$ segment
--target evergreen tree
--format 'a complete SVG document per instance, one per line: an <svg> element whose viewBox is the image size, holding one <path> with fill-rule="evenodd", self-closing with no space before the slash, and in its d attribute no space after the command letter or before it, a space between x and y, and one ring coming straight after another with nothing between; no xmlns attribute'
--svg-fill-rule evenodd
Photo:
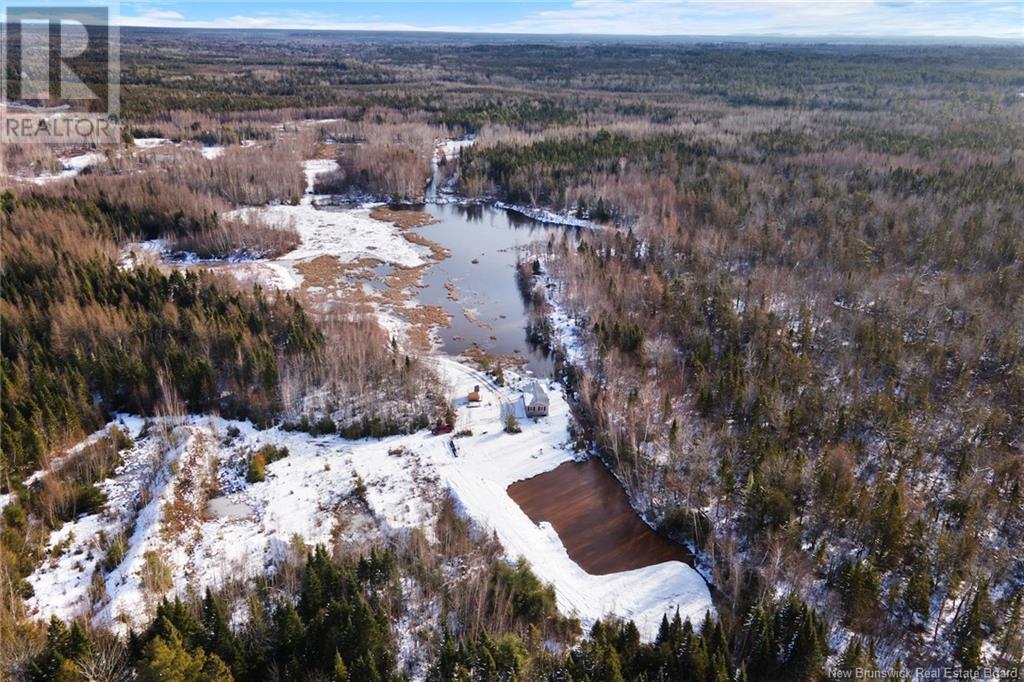
<svg viewBox="0 0 1024 682"><path fill-rule="evenodd" d="M340 654L336 650L335 655L333 673L333 682L349 682L350 677L349 672Z"/></svg>
<svg viewBox="0 0 1024 682"><path fill-rule="evenodd" d="M930 614L933 585L930 567L925 561L917 561L914 565L904 593L904 598L908 611L923 622L928 620Z"/></svg>
<svg viewBox="0 0 1024 682"><path fill-rule="evenodd" d="M842 598L847 623L856 626L861 626L874 617L878 609L880 582L876 569L870 561L852 560L845 563L840 573L839 588Z"/></svg>
<svg viewBox="0 0 1024 682"><path fill-rule="evenodd" d="M236 677L241 676L243 662L236 637L229 627L222 609L210 590L207 589L202 606L202 619L203 631L202 644L206 651L215 654L230 667Z"/></svg>
<svg viewBox="0 0 1024 682"><path fill-rule="evenodd" d="M955 656L964 668L975 669L981 667L982 663L981 649L987 633L991 607L987 584L982 582L975 591L969 607L954 627Z"/></svg>
<svg viewBox="0 0 1024 682"><path fill-rule="evenodd" d="M301 659L304 645L305 629L298 611L289 603L285 602L278 607L274 614L275 628L275 659L283 668Z"/></svg>
<svg viewBox="0 0 1024 682"><path fill-rule="evenodd" d="M777 646L774 636L772 620L764 607L758 606L753 608L746 627L747 635L750 642L750 655L748 664L750 680L772 679L777 668Z"/></svg>
<svg viewBox="0 0 1024 682"><path fill-rule="evenodd" d="M233 678L230 671L221 659L215 655L207 655L200 646L192 650L187 649L180 634L174 626L165 618L160 628L161 634L154 637L144 647L137 671L137 679L141 682L231 682Z"/></svg>
<svg viewBox="0 0 1024 682"><path fill-rule="evenodd" d="M863 649L862 644L859 638L853 637L847 644L836 664L836 672L843 672L845 679L856 679L858 669L862 667L863 657Z"/></svg>
<svg viewBox="0 0 1024 682"><path fill-rule="evenodd" d="M66 682L77 682L84 679L75 667L75 661L90 650L91 644L85 630L76 622L69 629L64 622L55 616L49 621L45 648L29 664L30 679L40 681L60 680Z"/></svg>
<svg viewBox="0 0 1024 682"><path fill-rule="evenodd" d="M438 671L442 682L451 682L456 679L455 674L458 668L458 653L456 643L452 637L447 625L443 625L442 642L438 663Z"/></svg>

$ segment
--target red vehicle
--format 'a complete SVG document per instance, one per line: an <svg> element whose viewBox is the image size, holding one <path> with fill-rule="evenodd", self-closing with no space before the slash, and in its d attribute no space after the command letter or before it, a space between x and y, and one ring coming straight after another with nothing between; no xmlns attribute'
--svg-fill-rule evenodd
<svg viewBox="0 0 1024 682"><path fill-rule="evenodd" d="M441 421L439 421L430 432L434 435L440 435L450 433L454 430L453 426Z"/></svg>

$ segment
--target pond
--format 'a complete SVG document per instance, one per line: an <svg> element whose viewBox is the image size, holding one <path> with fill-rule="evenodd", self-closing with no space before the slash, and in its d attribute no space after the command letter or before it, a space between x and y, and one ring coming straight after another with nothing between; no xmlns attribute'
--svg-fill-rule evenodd
<svg viewBox="0 0 1024 682"><path fill-rule="evenodd" d="M232 501L227 497L223 497L210 498L207 504L207 511L210 516L215 518L236 519L243 519L250 518L253 514L253 509L244 503Z"/></svg>
<svg viewBox="0 0 1024 682"><path fill-rule="evenodd" d="M531 244L566 238L576 240L578 228L546 224L489 205L427 204L422 208L438 221L416 230L419 234L449 249L451 256L429 268L422 279L427 286L416 295L423 304L442 306L451 317L451 325L438 330L444 352L455 357L475 345L490 354L523 357L525 368L542 377L548 377L553 369L552 359L543 351L528 344L525 329L528 319L528 308L522 297L516 278L516 265Z"/></svg>

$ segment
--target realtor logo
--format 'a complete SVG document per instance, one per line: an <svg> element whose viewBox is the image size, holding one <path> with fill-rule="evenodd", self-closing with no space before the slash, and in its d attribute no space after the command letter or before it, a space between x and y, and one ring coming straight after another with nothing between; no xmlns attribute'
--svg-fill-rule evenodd
<svg viewBox="0 0 1024 682"><path fill-rule="evenodd" d="M0 92L0 143L92 144L115 143L120 141L119 119L119 37L110 5L57 6L47 5L22 5L6 3L2 12L2 48L0 52L0 71L4 78Z"/></svg>

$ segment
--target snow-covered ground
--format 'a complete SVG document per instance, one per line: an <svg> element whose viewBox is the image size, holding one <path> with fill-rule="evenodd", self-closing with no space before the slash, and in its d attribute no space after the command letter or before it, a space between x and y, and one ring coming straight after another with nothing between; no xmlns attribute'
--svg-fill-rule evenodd
<svg viewBox="0 0 1024 682"><path fill-rule="evenodd" d="M328 543L331 538L333 501L352 489L352 469L340 464L345 448L323 449L323 444L303 434L287 434L277 431L259 432L247 423L230 423L215 417L195 416L148 430L148 436L140 438L142 419L121 417L136 442L113 477L99 485L109 498L101 512L80 517L51 534L48 549L52 557L29 577L34 593L27 606L42 618L54 614L67 618L90 614L98 624L141 626L162 594L143 587L147 553L152 552L168 567L173 583L172 592L183 595L208 585L219 585L229 578L256 575L282 558L295 535L310 543ZM244 482L245 455L269 441L289 446L290 456L269 466L267 482L249 485ZM127 551L118 565L103 576L104 597L91 588L93 575L105 555L101 534L111 538L120 531L128 537ZM218 518L206 509L209 490L219 484L228 500L253 510L249 518ZM226 445L223 439L230 425L241 431L235 443ZM135 513L133 505L140 499L149 501ZM333 473L324 464L329 460L339 464Z"/></svg>
<svg viewBox="0 0 1024 682"><path fill-rule="evenodd" d="M535 525L506 492L510 484L553 469L575 455L567 443L570 411L558 385L551 391L550 417L538 421L526 420L519 401L514 401L524 431L511 437L501 430L500 402L508 403L510 396L502 389L482 383L479 374L454 361L441 360L440 367L456 387L455 395L463 395L475 384L481 384L485 401L481 407L461 409L459 428L471 428L475 436L457 440L460 457L445 460L440 472L470 517L495 532L510 558L524 556L541 579L554 585L560 611L579 616L585 628L608 613L634 620L644 639L653 640L663 615L679 609L681 616L699 623L707 610L713 610L707 585L695 570L680 562L668 562L640 569L601 576L591 576L570 559L563 544L550 524Z"/></svg>
<svg viewBox="0 0 1024 682"><path fill-rule="evenodd" d="M427 250L406 240L396 226L369 217L370 208L340 209L318 209L314 202L313 186L317 175L337 169L337 162L333 160L309 160L303 163L306 179L306 193L298 205L276 205L242 211L254 211L268 224L282 226L293 226L298 232L302 242L296 249L278 259L278 263L290 268L294 262L324 255L335 256L345 262L363 258L372 258L402 267L415 267L427 263Z"/></svg>
<svg viewBox="0 0 1024 682"><path fill-rule="evenodd" d="M134 138L134 145L140 148L146 149L164 145L174 145L173 141L167 138Z"/></svg>
<svg viewBox="0 0 1024 682"><path fill-rule="evenodd" d="M211 146L205 146L201 148L201 153L204 158L209 160L217 158L223 154L225 146L213 145Z"/></svg>
<svg viewBox="0 0 1024 682"><path fill-rule="evenodd" d="M62 157L59 159L63 169L55 173L47 173L35 176L14 176L15 179L32 182L36 184L45 184L77 176L86 168L93 166L105 161L107 157L105 153L97 151ZM162 146L177 146L172 140L165 138L137 138L134 142L136 147L140 149L151 149ZM224 146L207 146L199 149L204 158L209 159L218 158L224 151Z"/></svg>
<svg viewBox="0 0 1024 682"><path fill-rule="evenodd" d="M106 156L101 152L90 152L82 154L60 158L63 169L56 173L46 174L30 177L18 177L17 179L26 180L38 184L44 184L73 177L79 174L86 168L97 164L105 160Z"/></svg>
<svg viewBox="0 0 1024 682"><path fill-rule="evenodd" d="M269 287L292 289L300 286L303 277L294 269L297 262L325 255L337 257L343 263L365 258L375 259L401 267L417 267L428 262L429 250L406 240L402 235L400 229L389 223L370 218L370 208L326 209L317 208L313 189L316 176L337 169L337 162L333 160L308 160L303 163L307 190L298 205L279 205L237 210L226 215L240 215L253 212L266 223L282 227L293 227L298 232L301 242L296 249L276 259L244 263L230 268L234 275L245 280L254 279Z"/></svg>
<svg viewBox="0 0 1024 682"><path fill-rule="evenodd" d="M296 249L275 259L241 260L233 262L228 259L210 261L205 264L231 274L243 283L258 283L270 289L291 290L302 286L303 278L295 267L297 263L324 255L337 257L342 263L363 259L375 259L393 265L406 268L421 266L429 261L429 249L406 240L399 229L390 223L370 218L370 207L321 209L316 206L317 196L312 193L317 175L337 169L337 162L333 160L309 160L304 162L306 192L297 205L284 204L240 209L227 213L226 217L254 214L267 224L283 227L292 227L299 233L300 243ZM166 255L166 243L155 240L149 242L129 244L120 260L126 267L131 265L131 251L140 256L154 253ZM154 138L142 138L143 147L154 147L171 141ZM207 152L224 148L204 147L201 152L208 158L215 158ZM198 259L178 259L174 262L183 264L198 263Z"/></svg>
<svg viewBox="0 0 1024 682"><path fill-rule="evenodd" d="M93 571L104 558L103 535L112 537L128 523L131 509L147 486L150 475L158 470L160 461L165 455L154 440L145 440L124 454L124 462L117 470L114 477L97 485L107 496L107 503L99 513L87 515L68 523L51 533L47 550L50 556L28 579L34 593L26 603L30 610L67 617L88 613L91 606L89 592ZM133 437L139 435L143 421L134 417L113 424ZM106 428L85 439L67 452L78 450L106 433ZM25 481L28 486L44 472L38 472Z"/></svg>
<svg viewBox="0 0 1024 682"><path fill-rule="evenodd" d="M306 182L305 195L302 200L302 204L307 204L312 203L314 192L314 185L317 177L322 174L334 171L338 169L338 164L336 160L330 159L312 159L304 161L303 168Z"/></svg>
<svg viewBox="0 0 1024 682"><path fill-rule="evenodd" d="M296 289L302 285L302 276L296 272L290 263L274 261L256 261L231 264L225 269L241 283L247 286L258 283L267 288L285 291Z"/></svg>
<svg viewBox="0 0 1024 682"><path fill-rule="evenodd" d="M438 183L440 177L438 171L443 157L447 162L460 156L463 148L474 145L475 140L473 136L459 139L436 140L432 160L432 176L434 183ZM428 192L427 201L431 203L451 203L461 200L455 195L458 175L451 175L442 186L433 187L434 192Z"/></svg>
<svg viewBox="0 0 1024 682"><path fill-rule="evenodd" d="M271 571L286 555L296 536L309 544L330 542L341 506L353 493L356 475L365 483L367 505L387 532L430 526L441 490L450 489L469 518L497 534L510 559L525 557L541 579L554 585L560 610L580 618L585 628L608 613L635 620L645 640L654 637L662 615L677 610L697 623L712 606L707 585L694 570L678 561L604 576L591 576L572 561L550 524L535 525L505 492L510 483L548 471L575 456L566 443L569 409L557 385L551 385L551 416L536 422L525 419L519 398L524 379L509 371L510 387L498 388L472 368L447 358L437 358L439 372L453 385L455 396L464 396L475 383L483 386L483 404L471 408L459 398L457 430L470 429L474 435L455 439L423 432L379 440L347 441L337 436L317 436L274 429L259 431L249 425L198 415L173 428L169 444L152 435L129 450L115 478L101 485L111 498L104 510L69 523L51 537L49 549L55 556L28 578L36 593L29 605L41 619L53 614L68 617L93 613L99 623L139 625L158 597L142 588L147 552L156 552L170 569L175 593L183 594L233 578ZM125 511L148 483L149 502L139 512L130 532L129 548L121 564L103 577L106 597L99 599L89 584L102 555L97 541L100 530L109 535L127 522ZM244 482L244 460L249 453L268 443L288 448L289 456L267 466L267 480L250 485ZM215 480L219 498L244 513L217 516L207 511L205 496ZM512 436L503 432L502 406L519 410L523 432ZM225 445L227 427L238 427L241 435ZM128 429L138 434L138 419Z"/></svg>
<svg viewBox="0 0 1024 682"><path fill-rule="evenodd" d="M594 228L595 224L589 220L578 218L568 213L559 213L543 208L523 206L495 200L494 205L497 208L512 211L544 223L577 227Z"/></svg>
<svg viewBox="0 0 1024 682"><path fill-rule="evenodd" d="M176 143L172 140L167 138L135 138L134 143L137 148L142 149L151 149L166 146L181 147L181 143ZM209 145L200 147L191 147L199 150L204 159L215 159L223 154L225 150L225 146L221 145Z"/></svg>
<svg viewBox="0 0 1024 682"><path fill-rule="evenodd" d="M441 142L435 147L435 161L439 162L442 154L447 161L459 156L463 148L471 146L475 143L475 139L471 136L459 139L448 139Z"/></svg>
<svg viewBox="0 0 1024 682"><path fill-rule="evenodd" d="M254 209L267 224L284 227L293 226L299 233L301 244L293 251L283 256L280 260L296 261L308 259L323 255L335 256L345 262L365 258L373 258L402 267L415 267L426 263L426 250L407 241L393 225L371 218L368 208L332 210L319 210L310 205L294 206L282 205Z"/></svg>

